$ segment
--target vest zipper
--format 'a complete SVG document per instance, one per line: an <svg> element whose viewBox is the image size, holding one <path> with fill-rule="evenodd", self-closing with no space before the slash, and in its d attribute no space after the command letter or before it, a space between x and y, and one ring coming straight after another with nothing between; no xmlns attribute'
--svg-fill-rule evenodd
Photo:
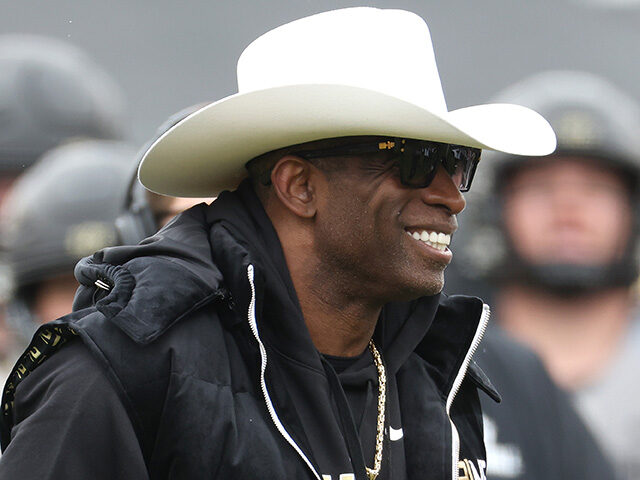
<svg viewBox="0 0 640 480"><path fill-rule="evenodd" d="M294 449L306 464L317 480L321 480L320 476L310 461L293 439L287 431L279 418L275 410L266 385L265 374L267 362L267 353L258 331L257 322L255 315L255 295L254 272L254 266L250 264L247 268L247 273L251 291L251 298L248 310L248 322L254 337L258 343L261 359L260 383L263 396L270 416L274 424L279 432Z"/></svg>
<svg viewBox="0 0 640 480"><path fill-rule="evenodd" d="M453 402L459 390L473 356L483 337L487 327L491 313L488 305L484 303L482 314L472 342L468 351L454 381L452 388L447 399L446 408L446 412L450 422L452 430L452 480L459 480L459 471L458 467L460 448L460 441L458 432L454 423L450 415L450 410Z"/></svg>

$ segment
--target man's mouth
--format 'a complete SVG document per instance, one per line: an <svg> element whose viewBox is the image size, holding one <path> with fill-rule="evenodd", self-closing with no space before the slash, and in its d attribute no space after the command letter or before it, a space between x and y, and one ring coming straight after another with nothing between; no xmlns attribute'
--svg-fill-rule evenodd
<svg viewBox="0 0 640 480"><path fill-rule="evenodd" d="M416 240L420 241L440 251L446 251L451 242L451 235L441 232L422 230L408 229L406 231L408 235L412 237Z"/></svg>

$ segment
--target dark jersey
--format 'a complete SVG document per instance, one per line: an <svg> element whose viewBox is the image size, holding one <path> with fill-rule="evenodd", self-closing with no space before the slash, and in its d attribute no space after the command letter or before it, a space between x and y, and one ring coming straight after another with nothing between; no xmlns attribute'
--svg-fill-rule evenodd
<svg viewBox="0 0 640 480"><path fill-rule="evenodd" d="M485 396L481 397L484 421L484 433L487 452L487 480L564 480L568 479L599 480L615 478L612 468L590 433L572 407L566 394L553 383L538 357L528 349L506 336L496 326L489 329L475 359L502 395L502 404L497 404Z"/></svg>

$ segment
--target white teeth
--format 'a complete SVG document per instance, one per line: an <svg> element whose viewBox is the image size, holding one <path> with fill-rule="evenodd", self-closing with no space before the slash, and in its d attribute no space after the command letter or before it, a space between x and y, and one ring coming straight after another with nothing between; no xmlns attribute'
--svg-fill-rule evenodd
<svg viewBox="0 0 640 480"><path fill-rule="evenodd" d="M449 244L451 239L451 235L440 232L429 232L425 230L420 232L416 231L411 232L407 230L407 234L411 236L415 239L423 242L432 247L442 251L446 250Z"/></svg>

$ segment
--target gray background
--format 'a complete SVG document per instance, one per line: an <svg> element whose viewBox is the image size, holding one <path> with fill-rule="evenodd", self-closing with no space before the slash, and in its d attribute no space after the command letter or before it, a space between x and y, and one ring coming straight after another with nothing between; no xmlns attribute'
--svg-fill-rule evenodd
<svg viewBox="0 0 640 480"><path fill-rule="evenodd" d="M152 136L157 126L172 113L194 103L215 100L235 92L235 62L244 47L257 36L282 23L317 12L346 6L365 5L409 9L424 17L431 29L443 85L450 109L484 102L498 90L523 77L542 69L557 68L577 68L605 75L640 99L640 4L631 0L441 0L352 2L346 1L281 0L264 1L252 0L221 1L113 0L106 2L83 0L46 1L24 0L0 0L0 33L33 33L53 36L70 41L83 48L112 75L124 90L128 103L130 139L139 145ZM391 59L388 68L399 68Z"/></svg>

